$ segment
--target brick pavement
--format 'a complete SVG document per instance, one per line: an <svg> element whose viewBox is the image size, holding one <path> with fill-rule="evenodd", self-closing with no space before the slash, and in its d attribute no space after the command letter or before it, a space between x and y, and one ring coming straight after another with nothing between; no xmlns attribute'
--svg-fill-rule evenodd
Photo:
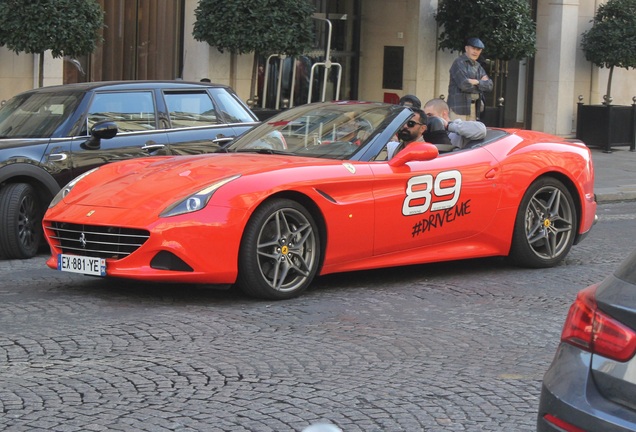
<svg viewBox="0 0 636 432"><path fill-rule="evenodd" d="M0 413L0 430L8 432L58 432L113 431L184 432L298 432L312 423L331 422L346 432L534 431L541 379L554 354L565 314L578 289L598 280L634 246L629 234L636 231L635 203L604 204L602 217L586 241L574 247L564 264L555 268L535 271L508 266L498 258L341 274L319 278L305 296L285 302L254 301L232 291L213 291L205 287L148 284L100 279L53 271L44 266L45 255L31 260L0 261Z"/></svg>

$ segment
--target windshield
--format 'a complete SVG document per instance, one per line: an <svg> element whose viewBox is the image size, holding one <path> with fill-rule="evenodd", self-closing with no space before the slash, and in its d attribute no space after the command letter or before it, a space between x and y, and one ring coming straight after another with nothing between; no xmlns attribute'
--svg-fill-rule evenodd
<svg viewBox="0 0 636 432"><path fill-rule="evenodd" d="M39 93L36 92L18 95L8 101L0 110L0 138L49 138L75 109L81 97L80 93Z"/></svg>
<svg viewBox="0 0 636 432"><path fill-rule="evenodd" d="M383 104L359 102L343 102L339 103L314 104L297 107L275 117L248 132L228 147L224 151L237 152L281 153L304 156L333 159L347 159L360 150L378 133L382 131L386 124L395 115L396 106Z"/></svg>

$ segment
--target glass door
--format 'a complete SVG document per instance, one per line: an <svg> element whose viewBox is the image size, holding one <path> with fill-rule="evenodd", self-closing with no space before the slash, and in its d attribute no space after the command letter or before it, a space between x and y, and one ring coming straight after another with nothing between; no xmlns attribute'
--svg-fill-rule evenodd
<svg viewBox="0 0 636 432"><path fill-rule="evenodd" d="M359 45L360 35L360 20L361 0L315 0L314 29L315 39L313 48L308 52L294 59L274 55L267 58L263 57L259 58L257 93L259 107L276 109L324 100L354 100L358 98Z"/></svg>

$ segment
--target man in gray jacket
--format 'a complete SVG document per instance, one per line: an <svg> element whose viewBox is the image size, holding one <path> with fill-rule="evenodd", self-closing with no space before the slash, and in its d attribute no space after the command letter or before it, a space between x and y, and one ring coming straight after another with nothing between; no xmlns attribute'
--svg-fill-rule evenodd
<svg viewBox="0 0 636 432"><path fill-rule="evenodd" d="M428 101L422 109L428 117L438 117L444 125L454 149L463 149L469 141L482 139L486 137L487 130L485 125L479 121L465 121L460 119L450 120L450 110L448 104L442 99L436 98Z"/></svg>
<svg viewBox="0 0 636 432"><path fill-rule="evenodd" d="M450 73L448 103L452 111L451 118L459 118L466 120L474 121L479 117L481 110L481 96L483 92L491 92L493 89L493 81L489 78L481 64L477 61L485 47L482 41L478 38L473 38L468 39L465 48L465 52L454 61L450 69Z"/></svg>

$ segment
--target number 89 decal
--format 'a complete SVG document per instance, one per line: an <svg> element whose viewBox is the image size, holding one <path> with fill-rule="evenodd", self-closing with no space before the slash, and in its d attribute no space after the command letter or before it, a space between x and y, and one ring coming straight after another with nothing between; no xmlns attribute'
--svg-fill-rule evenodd
<svg viewBox="0 0 636 432"><path fill-rule="evenodd" d="M406 191L406 196L403 203L402 213L406 216L424 213L430 209L432 211L438 211L453 207L458 201L460 196L462 180L461 173L457 170L451 170L439 173L435 178L429 174L422 175L410 178L407 184Z"/></svg>

